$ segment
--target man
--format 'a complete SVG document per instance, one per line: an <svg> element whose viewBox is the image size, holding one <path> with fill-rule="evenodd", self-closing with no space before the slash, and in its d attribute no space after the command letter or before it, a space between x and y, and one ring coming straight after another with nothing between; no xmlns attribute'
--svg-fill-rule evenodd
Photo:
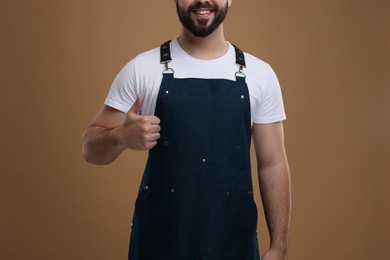
<svg viewBox="0 0 390 260"><path fill-rule="evenodd" d="M257 210L254 202L250 166L250 145L252 135L257 158L260 188L271 241L270 249L263 256L263 260L287 260L287 245L290 215L290 176L284 146L282 122L285 116L280 89L276 76L269 65L225 41L223 30L223 21L233 0L175 0L179 18L183 26L182 32L177 39L167 42L160 47L141 54L127 64L114 80L104 106L84 132L83 156L89 162L96 164L112 163L123 150L128 149L150 151L136 202L130 241L129 260L152 260L223 259L250 260L260 259L257 238Z"/></svg>

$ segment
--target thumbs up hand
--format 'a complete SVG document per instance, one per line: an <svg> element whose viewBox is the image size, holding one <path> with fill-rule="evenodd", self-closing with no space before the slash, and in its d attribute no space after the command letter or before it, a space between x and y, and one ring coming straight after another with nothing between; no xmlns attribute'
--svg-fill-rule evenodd
<svg viewBox="0 0 390 260"><path fill-rule="evenodd" d="M153 148L157 143L157 141L160 137L160 119L155 116L144 116L138 115L142 104L142 97L139 95L137 99L126 115L126 118L123 124L120 128L121 139L125 146L127 148L135 150L148 150Z"/></svg>

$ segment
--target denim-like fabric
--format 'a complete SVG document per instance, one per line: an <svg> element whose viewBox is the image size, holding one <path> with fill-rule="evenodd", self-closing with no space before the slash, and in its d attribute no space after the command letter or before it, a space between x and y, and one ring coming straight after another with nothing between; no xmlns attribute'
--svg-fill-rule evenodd
<svg viewBox="0 0 390 260"><path fill-rule="evenodd" d="M257 236L257 209L253 198L250 161L251 124L250 119L250 100L245 78L237 76L235 81L220 79L175 79L173 74L164 74L157 101L155 115L161 119L161 136L156 147L149 151L149 155L136 203L133 220L128 260L260 260Z"/></svg>

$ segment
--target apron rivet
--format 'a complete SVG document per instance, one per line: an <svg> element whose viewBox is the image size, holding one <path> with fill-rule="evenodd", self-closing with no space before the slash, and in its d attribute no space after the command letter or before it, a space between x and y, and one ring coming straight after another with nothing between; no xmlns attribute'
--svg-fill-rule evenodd
<svg viewBox="0 0 390 260"><path fill-rule="evenodd" d="M166 94L169 94L169 91L167 89Z"/></svg>
<svg viewBox="0 0 390 260"><path fill-rule="evenodd" d="M244 95L241 95L241 99L244 99Z"/></svg>
<svg viewBox="0 0 390 260"><path fill-rule="evenodd" d="M171 190L171 193L174 193L175 191L175 189L173 187Z"/></svg>
<svg viewBox="0 0 390 260"><path fill-rule="evenodd" d="M206 159L202 159L202 163L206 163Z"/></svg>

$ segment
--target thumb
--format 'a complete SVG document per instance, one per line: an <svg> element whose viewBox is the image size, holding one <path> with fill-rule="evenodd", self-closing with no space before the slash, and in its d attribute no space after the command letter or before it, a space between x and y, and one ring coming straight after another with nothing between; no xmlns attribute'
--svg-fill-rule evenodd
<svg viewBox="0 0 390 260"><path fill-rule="evenodd" d="M139 114L140 108L141 108L142 100L142 96L140 95L138 95L136 100L128 112L128 114L131 113L135 114Z"/></svg>

